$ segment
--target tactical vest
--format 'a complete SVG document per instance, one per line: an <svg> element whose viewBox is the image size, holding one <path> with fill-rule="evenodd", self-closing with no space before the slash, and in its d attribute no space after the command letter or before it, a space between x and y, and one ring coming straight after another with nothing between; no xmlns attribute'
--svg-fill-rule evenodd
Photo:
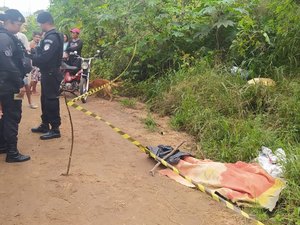
<svg viewBox="0 0 300 225"><path fill-rule="evenodd" d="M58 40L60 44L60 45L62 47L57 50L60 51L60 49L64 49L63 48L64 39L62 34L55 30L50 31L52 32L47 33L45 37L42 39L47 39L48 36L54 34L58 37ZM55 65L56 65L58 69L61 65L63 56L63 51L61 51L57 58L56 59ZM41 48L42 50L44 46L40 46Z"/></svg>
<svg viewBox="0 0 300 225"><path fill-rule="evenodd" d="M13 41L15 45L16 48L13 54L12 58L15 64L18 68L20 70L21 74L23 77L32 70L30 59L26 57L26 50L24 46L20 40L14 35L7 31L6 29L0 28L0 33L4 33L8 35Z"/></svg>

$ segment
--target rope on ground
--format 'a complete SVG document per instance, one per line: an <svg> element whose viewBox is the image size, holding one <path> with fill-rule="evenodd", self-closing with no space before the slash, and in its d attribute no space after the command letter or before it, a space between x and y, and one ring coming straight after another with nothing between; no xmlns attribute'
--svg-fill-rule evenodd
<svg viewBox="0 0 300 225"><path fill-rule="evenodd" d="M67 109L70 122L71 128L71 145L70 149L69 158L67 169L67 172L64 174L61 175L68 176L69 174L69 172L70 170L72 157L74 144L74 131L73 122L69 107L66 96L65 92L64 91L64 98Z"/></svg>
<svg viewBox="0 0 300 225"><path fill-rule="evenodd" d="M140 142L133 138L128 134L124 132L123 131L104 119L100 116L92 112L73 102L69 101L67 105L71 106L77 110L83 112L83 113L96 119L103 122L113 129L114 131L130 142L136 146L143 152L147 154L162 164L166 167L170 169L174 172L182 177L189 182L193 184L196 188L202 192L206 193L211 196L214 200L221 203L227 207L228 208L232 210L246 218L251 220L257 225L264 225L263 223L257 220L239 208L222 197L216 194L210 189L196 182L189 177L184 175L183 173L163 159L157 156L153 153L147 148L143 146Z"/></svg>
<svg viewBox="0 0 300 225"><path fill-rule="evenodd" d="M73 100L67 101L66 96L64 91L64 96L65 102L67 109L71 126L71 136L72 136L70 152L69 157L68 165L66 174L62 174L68 176L70 171L72 156L73 152L74 140L74 131L72 117L69 109L70 103L71 102L75 102L81 99L94 94L98 92L107 86L110 85L123 76L128 69L132 62L136 54L137 45L137 41L136 39L132 56L126 67L121 74L107 84L91 90L86 93L72 99Z"/></svg>
<svg viewBox="0 0 300 225"><path fill-rule="evenodd" d="M196 188L202 192L206 193L212 197L216 201L220 202L228 208L232 210L246 218L252 220L253 223L257 225L264 225L263 223L257 220L239 208L222 197L217 195L211 190L203 185L196 182L189 177L185 175L175 167L170 164L163 159L157 156L139 142L123 131L104 119L100 116L74 103L82 98L86 97L98 92L104 88L108 85L110 85L122 76L124 75L132 61L136 53L136 48L137 44L136 42L134 49L133 54L127 66L121 74L107 84L95 89L94 89L67 102L67 106L72 106L74 108L84 113L85 114L103 122L113 129L117 133L130 142L136 146L143 152L147 154L154 159L173 171L174 172L182 177L189 182L193 184ZM71 121L72 137L72 144L70 153L69 162L67 173L68 175L69 171L71 162L73 146L73 125ZM71 114L69 114L71 119ZM72 119L69 120L72 121Z"/></svg>

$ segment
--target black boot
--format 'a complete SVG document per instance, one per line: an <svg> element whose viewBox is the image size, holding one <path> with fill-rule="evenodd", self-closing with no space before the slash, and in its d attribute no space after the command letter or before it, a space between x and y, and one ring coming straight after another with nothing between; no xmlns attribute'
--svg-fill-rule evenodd
<svg viewBox="0 0 300 225"><path fill-rule="evenodd" d="M41 136L40 137L41 140L46 140L55 138L59 138L61 137L60 130L58 128L54 129L52 128L50 131Z"/></svg>
<svg viewBox="0 0 300 225"><path fill-rule="evenodd" d="M21 162L27 161L30 160L30 156L20 154L17 148L17 144L8 144L6 160L6 162L10 163Z"/></svg>
<svg viewBox="0 0 300 225"><path fill-rule="evenodd" d="M43 124L41 124L37 127L36 128L32 128L31 131L34 133L45 133L49 132L50 128L49 129L49 124L41 123Z"/></svg>

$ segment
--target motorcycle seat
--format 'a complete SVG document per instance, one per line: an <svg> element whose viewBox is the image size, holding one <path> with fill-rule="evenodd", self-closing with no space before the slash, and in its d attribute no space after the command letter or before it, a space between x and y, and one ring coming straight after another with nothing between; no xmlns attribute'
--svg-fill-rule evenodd
<svg viewBox="0 0 300 225"><path fill-rule="evenodd" d="M78 70L79 68L75 66L71 66L67 64L64 62L62 62L61 67L61 69L68 70Z"/></svg>

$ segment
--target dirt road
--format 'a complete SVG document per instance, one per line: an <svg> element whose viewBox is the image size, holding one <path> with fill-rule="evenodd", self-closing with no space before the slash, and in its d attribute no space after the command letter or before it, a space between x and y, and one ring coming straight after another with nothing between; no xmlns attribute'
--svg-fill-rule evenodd
<svg viewBox="0 0 300 225"><path fill-rule="evenodd" d="M32 160L28 162L17 164L8 164L4 162L4 155L0 155L0 225L116 225L202 225L223 225L250 224L250 223L199 191L188 188L158 174L154 177L150 176L148 171L156 164L136 147L129 142L123 139L105 124L85 115L71 108L75 131L75 145L70 177L60 175L66 172L71 137L69 122L63 100L61 98L62 126L62 138L53 140L41 141L39 135L30 133L30 128L39 124L40 109L29 109L25 100L23 106L23 117L20 128L19 145L21 152L31 154ZM134 110L122 107L117 101L109 102L100 98L90 97L85 107L98 114L140 141L143 145L151 145L166 144L174 146L183 140L187 140L192 146L192 139L185 134L171 131L167 128L167 119L159 119L160 130L165 132L163 136L158 132L152 133L146 130L140 119L146 116L147 112L143 109ZM38 102L39 96L33 96L35 102Z"/></svg>

